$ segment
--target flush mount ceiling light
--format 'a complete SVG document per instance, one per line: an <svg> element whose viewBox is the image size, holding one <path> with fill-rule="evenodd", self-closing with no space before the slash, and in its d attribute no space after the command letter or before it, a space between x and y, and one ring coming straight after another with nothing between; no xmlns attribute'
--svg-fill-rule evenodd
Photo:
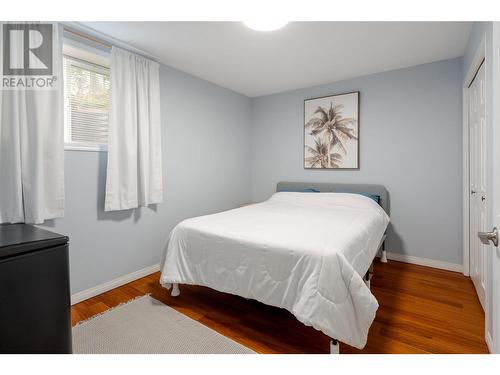
<svg viewBox="0 0 500 375"><path fill-rule="evenodd" d="M272 20L258 19L260 20L244 21L242 22L248 27L254 30L261 31L273 31L281 28L285 26L288 22L279 20Z"/></svg>

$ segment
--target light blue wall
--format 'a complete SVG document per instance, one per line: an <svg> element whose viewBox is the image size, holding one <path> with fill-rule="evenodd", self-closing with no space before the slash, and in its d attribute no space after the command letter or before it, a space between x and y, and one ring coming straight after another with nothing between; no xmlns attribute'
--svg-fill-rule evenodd
<svg viewBox="0 0 500 375"><path fill-rule="evenodd" d="M164 203L153 207L105 214L103 207L107 153L72 151L65 151L65 189L66 203L65 218L47 222L46 228L70 236L71 289L73 293L87 289L159 262L162 249L170 230L180 221L185 218L230 209L250 200L250 162L249 143L251 100L248 98L163 65L160 71L164 182Z"/></svg>
<svg viewBox="0 0 500 375"><path fill-rule="evenodd" d="M388 239L388 251L460 264L462 263L462 74L463 60L459 58L364 77L257 98L253 100L251 154L252 176L252 201L262 201L272 194L279 180L357 183L378 183L386 186L390 194L392 227ZM360 90L360 171L315 171L303 169L303 99L353 91Z"/></svg>
<svg viewBox="0 0 500 375"><path fill-rule="evenodd" d="M279 180L354 182L384 184L390 192L393 224L389 239L389 251L461 264L461 86L463 69L461 58L279 94L251 99L163 65L160 72L164 162L164 203L151 208L109 213L103 212L106 160L106 153L66 151L66 213L64 218L47 222L47 228L69 236L72 294L157 263L170 230L184 218L230 209L250 200L258 201L269 198ZM302 168L302 137L303 99L354 90L361 91L360 123L361 139L361 169L357 171L307 171Z"/></svg>

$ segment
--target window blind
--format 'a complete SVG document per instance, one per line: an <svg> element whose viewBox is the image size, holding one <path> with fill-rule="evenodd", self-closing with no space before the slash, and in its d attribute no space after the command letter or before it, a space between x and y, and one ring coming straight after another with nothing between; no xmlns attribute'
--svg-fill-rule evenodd
<svg viewBox="0 0 500 375"><path fill-rule="evenodd" d="M109 69L84 61L65 56L64 61L65 96L65 139L66 143L89 145L106 145L108 132L110 83Z"/></svg>

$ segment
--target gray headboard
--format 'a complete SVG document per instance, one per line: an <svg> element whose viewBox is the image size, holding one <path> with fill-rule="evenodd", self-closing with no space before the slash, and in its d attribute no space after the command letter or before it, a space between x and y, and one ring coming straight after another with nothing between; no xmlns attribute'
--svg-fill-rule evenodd
<svg viewBox="0 0 500 375"><path fill-rule="evenodd" d="M390 204L388 192L384 186L373 184L349 184L327 183L292 182L279 182L277 185L276 191L302 191L305 189L313 189L318 190L321 192L343 192L364 193L368 193L380 196L380 204L387 214L390 215Z"/></svg>

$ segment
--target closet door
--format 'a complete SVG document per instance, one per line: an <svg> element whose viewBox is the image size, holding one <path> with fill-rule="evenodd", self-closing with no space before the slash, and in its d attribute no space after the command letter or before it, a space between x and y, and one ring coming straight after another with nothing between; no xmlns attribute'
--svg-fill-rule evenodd
<svg viewBox="0 0 500 375"><path fill-rule="evenodd" d="M486 171L487 155L487 133L485 117L485 70L483 62L469 88L469 100L470 158L470 234L470 275L476 289L481 304L485 310L486 280L486 257L485 253L489 245L484 245L479 239L477 234L491 229L487 226L488 213L486 181L487 175Z"/></svg>

